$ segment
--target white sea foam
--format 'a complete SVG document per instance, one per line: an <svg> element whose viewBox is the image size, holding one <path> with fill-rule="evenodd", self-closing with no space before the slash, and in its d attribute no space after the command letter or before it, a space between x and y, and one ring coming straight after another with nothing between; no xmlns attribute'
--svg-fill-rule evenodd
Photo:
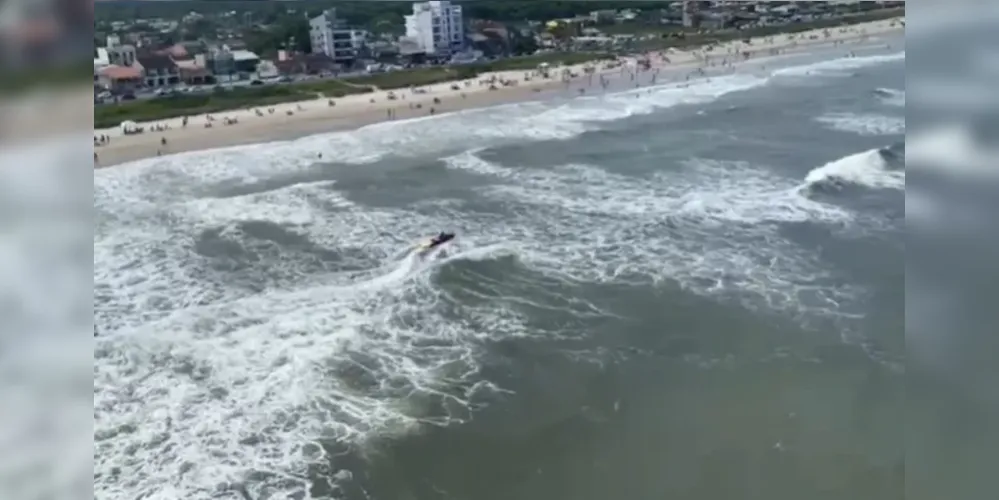
<svg viewBox="0 0 999 500"><path fill-rule="evenodd" d="M369 244L387 255L398 248L398 241L370 239L379 230L405 234L414 227L437 227L417 214L363 209L336 194L327 182L298 184L265 192L218 198L178 194L158 205L142 206L135 217L120 216L133 200L147 198L155 185L133 171L142 169L155 178L161 165L152 163L128 173L124 183L115 170L98 173L95 183L108 179L116 185L95 201L99 213L128 223L95 238L95 320L101 333L95 353L95 495L103 499L145 494L149 498L200 498L244 483L254 497L277 491L306 491L306 466L324 461L308 445L324 438L347 440L363 434L406 426L416 419L398 401L405 393L443 391L442 380L460 380L461 373L447 373L462 364L471 367L469 340L480 334L471 327L448 323L433 309L438 296L427 280L429 268L446 263L407 257L356 276L303 276L290 288L254 292L214 280L206 270L206 259L192 249L198 230L216 228L232 233L244 221L265 221L290 228L329 248ZM523 331L513 314L489 318L492 336ZM245 176L233 168L229 176L211 175L210 182L224 184L262 175ZM482 249L448 256L449 260L488 258L494 250ZM293 263L276 254L267 264L294 274ZM200 169L182 163L175 165L183 176L199 175ZM373 386L358 390L351 378L371 378ZM429 340L436 342L431 351L420 345ZM401 319L418 312L422 321ZM254 473L266 479L247 480ZM240 242L240 234L227 235Z"/></svg>
<svg viewBox="0 0 999 500"><path fill-rule="evenodd" d="M145 171L141 177L160 184L160 191L170 192L174 189L188 189L194 183L252 182L280 171L285 174L309 168L322 155L322 160L349 163L369 163L393 153L417 155L452 149L466 149L469 144L485 145L524 140L546 140L569 139L589 130L594 123L612 121L677 105L704 103L728 93L748 89L765 84L767 79L749 75L733 75L692 83L671 83L620 94L613 94L591 99L577 99L556 103L530 102L371 125L355 131L320 134L291 141L261 144L187 153L138 161L134 165L147 165L159 174Z"/></svg>
<svg viewBox="0 0 999 500"><path fill-rule="evenodd" d="M331 181L298 184L251 195L220 198L201 198L192 200L184 205L190 210L190 217L201 219L205 224L214 225L250 220L264 220L284 225L304 225L316 222L327 216L316 210L316 206L350 208L353 204L329 188L336 184Z"/></svg>
<svg viewBox="0 0 999 500"><path fill-rule="evenodd" d="M905 117L896 117L877 114L837 113L830 113L818 117L816 120L836 130L869 136L882 135L905 134Z"/></svg>
<svg viewBox="0 0 999 500"><path fill-rule="evenodd" d="M474 339L525 335L529 331L522 317L509 308L462 306L467 322L450 321L443 303L448 299L430 278L436 268L461 260L488 260L511 254L535 271L557 279L674 281L701 294L737 292L752 307L834 309L839 298L820 283L826 276L816 259L779 236L775 223L809 221L848 223L853 215L842 209L808 199L794 190L796 181L769 174L764 166L691 159L676 176L631 177L584 164L535 169L489 163L473 153L451 153L511 142L570 138L607 121L677 105L707 102L724 94L766 84L767 79L740 75L594 98L548 103L526 103L384 124L290 141L155 158L94 173L97 228L94 240L95 322L101 334L94 352L94 498L178 499L232 496L243 487L255 498L309 494L308 468L329 466L320 443L361 443L367 436L404 430L421 419L420 399L447 393L456 406L466 405L480 385L453 392L476 367ZM321 152L324 160L362 164L388 155L447 155L446 166L497 180L482 196L510 203L511 217L488 218L463 211L460 203L432 201L396 208L370 208L345 198L331 182L305 181L259 192L256 188L276 178L308 173ZM327 251L363 250L367 256L386 255L359 272L320 267L312 255L281 250L246 233L253 222L293 233ZM427 227L473 228L443 260L394 255ZM209 232L221 242L272 254L237 269L246 283L218 277L216 267L236 266L222 255L208 258L196 245ZM261 282L264 268L295 279ZM802 295L821 295L827 303L801 303Z"/></svg>
<svg viewBox="0 0 999 500"><path fill-rule="evenodd" d="M483 188L484 195L533 207L492 231L518 243L519 253L533 265L554 275L566 275L590 281L609 282L632 279L657 281L674 280L696 292L708 294L738 290L746 293L748 304L760 300L770 308L791 309L801 306L796 295L814 287L825 275L810 257L795 249L792 244L776 236L774 223L804 221L848 222L852 216L844 210L800 196L793 180L780 178L747 164L693 160L681 171L651 178L628 177L585 165L570 165L544 170L503 167L487 162L471 152L447 158L448 167L493 176L508 182Z"/></svg>
<svg viewBox="0 0 999 500"><path fill-rule="evenodd" d="M836 76L848 75L849 71L870 66L905 60L905 51L891 54L844 58L823 61L811 64L778 69L773 72L773 76L786 77Z"/></svg>
<svg viewBox="0 0 999 500"><path fill-rule="evenodd" d="M687 83L669 83L622 92L596 98L575 100L539 116L584 123L611 121L638 115L644 115L660 109L681 105L689 105L707 103L727 94L751 89L766 84L769 79L749 74L737 74Z"/></svg>
<svg viewBox="0 0 999 500"><path fill-rule="evenodd" d="M291 141L275 142L185 153L136 161L129 166L147 166L152 170L130 169L129 173L95 187L97 194L135 176L158 184L157 199L170 194L173 189L185 190L199 183L248 182L280 172L288 173L309 168L321 154L323 160L350 163L368 163L394 153L415 155L485 146L503 142L529 140L570 139L590 129L589 124L616 120L682 104L705 103L728 93L751 89L768 83L771 78L744 74L737 74L689 82L673 82L626 92L566 101L562 103L542 102L520 103L371 125L354 131L319 134ZM844 58L774 70L772 76L805 76L815 74L834 74L838 71L905 59L903 52L891 55Z"/></svg>
<svg viewBox="0 0 999 500"><path fill-rule="evenodd" d="M829 182L859 185L871 188L900 189L905 189L905 170L892 170L888 169L885 161L877 148L843 157L811 170L806 177L805 181L806 185L812 186Z"/></svg>
<svg viewBox="0 0 999 500"><path fill-rule="evenodd" d="M905 107L906 101L906 94L904 90L900 90L888 88L879 88L875 90L875 94L879 96L882 102L887 105L899 107Z"/></svg>

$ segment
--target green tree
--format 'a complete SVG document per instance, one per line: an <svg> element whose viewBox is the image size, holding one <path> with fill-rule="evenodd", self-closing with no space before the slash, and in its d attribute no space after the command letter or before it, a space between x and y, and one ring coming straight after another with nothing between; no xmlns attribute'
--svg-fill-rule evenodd
<svg viewBox="0 0 999 500"><path fill-rule="evenodd" d="M257 13L263 25L272 24L287 14L288 9L301 10L304 3L310 11L334 7L350 24L361 27L380 25L379 19L393 19L393 25L402 25L402 16L411 12L412 3L408 1L340 0L311 0L307 2L275 2L271 0L181 0L177 1L123 1L95 3L95 20L130 20L159 17L168 18L179 18L192 11L207 14L232 11ZM468 0L460 2L468 19L485 19L503 22L531 20L541 21L583 15L596 10L621 9L647 10L664 8L664 2L637 1L624 2L607 0L595 1L528 0Z"/></svg>
<svg viewBox="0 0 999 500"><path fill-rule="evenodd" d="M268 57L274 55L278 49L286 49L304 52L311 52L311 44L308 21L304 17L285 15L277 20L276 23L266 28L259 28L248 31L243 35L248 49L263 57Z"/></svg>
<svg viewBox="0 0 999 500"><path fill-rule="evenodd" d="M533 54L540 48L532 32L528 37L517 30L510 30L510 43L512 55L528 55Z"/></svg>
<svg viewBox="0 0 999 500"><path fill-rule="evenodd" d="M576 26L570 23L561 22L545 28L547 31L558 40L563 41L568 39L577 34Z"/></svg>
<svg viewBox="0 0 999 500"><path fill-rule="evenodd" d="M183 28L185 35L185 39L194 40L213 37L217 31L217 25L211 20L206 18L202 18L184 24Z"/></svg>

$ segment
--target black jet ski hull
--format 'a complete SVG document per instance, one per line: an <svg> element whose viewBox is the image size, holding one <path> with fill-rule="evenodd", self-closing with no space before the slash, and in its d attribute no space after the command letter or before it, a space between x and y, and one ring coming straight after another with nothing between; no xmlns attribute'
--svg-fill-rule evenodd
<svg viewBox="0 0 999 500"><path fill-rule="evenodd" d="M441 237L432 239L421 246L421 250L425 251L433 249L438 247L448 242L453 240L455 238L455 234L443 234Z"/></svg>

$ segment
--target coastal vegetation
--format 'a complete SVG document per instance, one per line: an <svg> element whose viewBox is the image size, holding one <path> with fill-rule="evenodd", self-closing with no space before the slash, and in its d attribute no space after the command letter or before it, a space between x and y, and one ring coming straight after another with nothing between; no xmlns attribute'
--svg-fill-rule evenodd
<svg viewBox="0 0 999 500"><path fill-rule="evenodd" d="M235 25L225 27L240 30L248 49L262 56L271 56L279 47L307 53L311 49L308 17L316 16L326 9L335 8L338 16L351 26L369 31L377 35L402 35L405 27L404 16L412 12L412 3L403 1L368 1L314 0L290 3L261 0L186 0L163 2L154 2L138 0L124 0L112 2L96 2L94 11L95 32L105 31L111 22L139 19L178 19L194 11L207 17L186 24L173 38L174 42L192 41L211 36L222 24L239 22L245 17L219 17L224 13L239 12L253 19L253 26L248 28ZM486 19L512 25L519 28L528 26L529 22L588 15L590 11L626 8L641 11L663 9L663 2L647 1L634 1L622 6L621 2L604 0L586 1L488 0L477 0L470 2L461 2L465 19ZM133 25L130 29L145 30L147 26Z"/></svg>
<svg viewBox="0 0 999 500"><path fill-rule="evenodd" d="M404 28L404 16L412 13L412 3L407 1L319 0L289 4L264 0L183 0L167 2L151 2L140 0L124 0L112 2L96 2L94 12L96 25L109 21L160 18L179 18L191 12L206 14L233 12L250 13L259 24L266 25L277 23L286 18L302 18L302 12L317 14L325 9L336 8L338 14L351 25L378 33L398 31ZM661 1L632 1L622 5L621 1L609 0L544 1L532 0L476 0L461 2L465 17L471 19L486 19L507 23L533 20L540 21L586 15L591 11L620 9L625 8L641 11L662 9L665 4Z"/></svg>
<svg viewBox="0 0 999 500"><path fill-rule="evenodd" d="M207 113L215 113L229 110L262 107L283 103L314 99L321 94L330 97L338 97L351 94L370 92L371 89L350 87L334 80L321 85L313 84L300 86L282 85L234 88L202 94L184 94L167 96L154 99L127 101L121 103L95 106L94 111L94 128L114 127L125 121L151 121Z"/></svg>
<svg viewBox="0 0 999 500"><path fill-rule="evenodd" d="M226 89L219 88L208 94L183 94L94 106L94 128L116 127L123 121L150 121L192 115L258 107L319 98L335 98L353 94L367 93L377 89L385 90L405 88L474 78L482 74L496 71L536 69L541 63L560 64L576 64L614 57L604 53L581 52L577 53L551 53L502 59L483 63L410 69L341 79L317 79L276 85L241 87Z"/></svg>
<svg viewBox="0 0 999 500"><path fill-rule="evenodd" d="M475 78L484 73L509 70L532 70L543 64L575 64L611 58L614 54L603 52L552 52L533 55L512 57L479 63L411 69L338 79L309 80L284 84L225 89L218 88L214 92L203 94L188 94L94 106L94 128L114 127L124 121L146 121L206 113L215 113L230 110L251 108L318 98L334 98L354 94L370 92L376 89L388 90ZM847 16L776 26L765 26L740 30L723 30L693 33L678 31L643 37L619 50L618 54L639 51L666 49L670 47L682 48L747 38L835 27L904 16L904 8L874 10ZM541 4L557 4L574 2L535 2ZM482 1L472 5L499 3Z"/></svg>

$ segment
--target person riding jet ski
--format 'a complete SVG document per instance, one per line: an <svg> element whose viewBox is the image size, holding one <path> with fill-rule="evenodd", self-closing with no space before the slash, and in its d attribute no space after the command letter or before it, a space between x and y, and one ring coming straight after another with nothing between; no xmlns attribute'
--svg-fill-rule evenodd
<svg viewBox="0 0 999 500"><path fill-rule="evenodd" d="M424 249L428 250L434 248L451 240L455 238L455 233L442 232L437 235L431 238L428 243L424 244Z"/></svg>

